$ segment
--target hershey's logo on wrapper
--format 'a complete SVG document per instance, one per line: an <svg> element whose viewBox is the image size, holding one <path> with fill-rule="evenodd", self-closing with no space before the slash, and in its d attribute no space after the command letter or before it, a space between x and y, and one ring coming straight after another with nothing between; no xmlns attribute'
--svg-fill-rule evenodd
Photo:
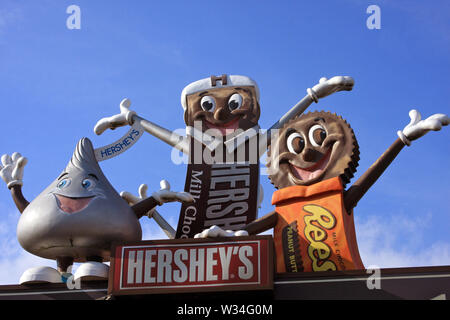
<svg viewBox="0 0 450 320"><path fill-rule="evenodd" d="M247 224L256 219L257 211L258 176L259 164L239 163L233 163L231 164L214 164L210 165L202 164L189 164L187 177L185 187L185 191L191 193L195 199L194 203L182 205L176 238L193 238L195 234L202 232L205 229L215 225L227 230L237 230L242 228Z"/></svg>

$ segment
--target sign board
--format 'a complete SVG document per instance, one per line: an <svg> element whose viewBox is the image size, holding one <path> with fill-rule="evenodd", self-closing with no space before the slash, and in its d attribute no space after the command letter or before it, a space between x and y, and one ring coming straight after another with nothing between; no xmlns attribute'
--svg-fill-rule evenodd
<svg viewBox="0 0 450 320"><path fill-rule="evenodd" d="M221 291L273 290L274 255L272 236L251 236L247 237L211 239L188 239L166 240L144 241L113 246L112 251L108 293L114 295L175 293Z"/></svg>

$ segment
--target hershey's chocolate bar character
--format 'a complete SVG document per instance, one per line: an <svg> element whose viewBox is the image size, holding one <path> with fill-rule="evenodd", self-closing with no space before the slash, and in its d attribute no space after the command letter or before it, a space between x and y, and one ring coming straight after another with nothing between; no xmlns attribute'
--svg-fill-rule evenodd
<svg viewBox="0 0 450 320"><path fill-rule="evenodd" d="M189 161L185 190L194 196L196 202L192 205L186 205L182 207L177 233L177 238L190 238L210 225L220 225L225 228L238 230L256 218L259 187L259 159L270 144L270 134L273 129L278 129L289 120L300 114L312 103L335 92L352 89L354 83L351 77L334 77L330 79L323 78L311 89L307 89L307 95L268 130L264 134L260 132L258 122L260 114L259 89L255 81L246 76L234 75L223 75L219 77L214 76L196 81L184 88L181 95L181 103L183 107L187 136L182 136L161 127L136 115L134 111L129 110L130 101L126 99L121 102L121 114L99 120L94 130L98 135L106 130L126 125L131 125L137 121L149 133L188 155Z"/></svg>

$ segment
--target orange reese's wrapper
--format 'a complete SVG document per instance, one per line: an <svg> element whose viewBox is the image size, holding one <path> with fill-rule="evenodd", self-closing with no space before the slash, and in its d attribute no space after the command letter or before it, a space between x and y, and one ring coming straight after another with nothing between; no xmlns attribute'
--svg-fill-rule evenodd
<svg viewBox="0 0 450 320"><path fill-rule="evenodd" d="M359 253L355 233L353 213L347 214L343 204L343 186L339 176L308 186L294 186L283 188L273 193L272 204L276 206L276 211L279 215L277 224L274 229L274 236L277 273L364 269Z"/></svg>

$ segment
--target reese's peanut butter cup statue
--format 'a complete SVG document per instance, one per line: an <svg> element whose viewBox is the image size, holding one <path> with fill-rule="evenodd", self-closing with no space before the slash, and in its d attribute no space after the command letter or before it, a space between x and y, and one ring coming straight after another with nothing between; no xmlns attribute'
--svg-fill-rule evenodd
<svg viewBox="0 0 450 320"><path fill-rule="evenodd" d="M17 229L18 240L24 249L39 257L56 260L58 268L42 267L28 269L21 277L20 283L46 282L59 283L68 279L73 262L82 262L74 275L74 279L107 279L109 267L102 262L109 261L112 241L141 241L142 233L139 219L156 206L169 201L192 201L190 194L171 192L167 187L131 206L115 190L103 173L97 161L91 141L85 137L79 141L72 157L64 171L38 196L30 203L25 198L22 193L24 167L28 160L16 152L12 156L3 155L1 159L0 175L11 191L13 199L21 214Z"/></svg>
<svg viewBox="0 0 450 320"><path fill-rule="evenodd" d="M445 114L436 114L424 120L415 109L410 112L411 122L403 130L398 132L399 137L381 156L350 188L346 188L358 166L359 154L358 144L353 131L347 122L337 115L326 112L312 112L291 120L281 128L278 139L272 142L269 151L269 179L278 190L273 194L272 203L277 207L274 211L246 226L238 235L256 234L274 227L274 237L277 273L295 272L364 269L359 253L355 233L353 210L361 198L376 181L404 147L431 130L436 131L449 124L450 120ZM216 227L201 232L197 237L208 237L232 235Z"/></svg>
<svg viewBox="0 0 450 320"><path fill-rule="evenodd" d="M239 230L256 219L258 203L262 198L262 190L259 185L259 159L267 150L272 130L280 128L288 121L303 112L311 103L338 91L350 91L353 86L353 78L340 76L329 79L322 78L319 83L307 91L307 95L264 133L261 132L258 122L260 116L259 89L255 81L246 76L234 75L223 75L219 77L214 76L196 81L185 87L181 95L181 102L184 112L184 118L186 125L186 136L179 135L140 117L133 111L129 110L130 102L126 98L121 104L121 113L112 117L101 119L93 130L99 135L107 129L113 129L119 126L139 124L147 132L186 154L189 159L185 187L185 191L191 193L195 200L193 204L183 205L181 209L176 238L191 238L206 228L217 225L225 229Z"/></svg>

